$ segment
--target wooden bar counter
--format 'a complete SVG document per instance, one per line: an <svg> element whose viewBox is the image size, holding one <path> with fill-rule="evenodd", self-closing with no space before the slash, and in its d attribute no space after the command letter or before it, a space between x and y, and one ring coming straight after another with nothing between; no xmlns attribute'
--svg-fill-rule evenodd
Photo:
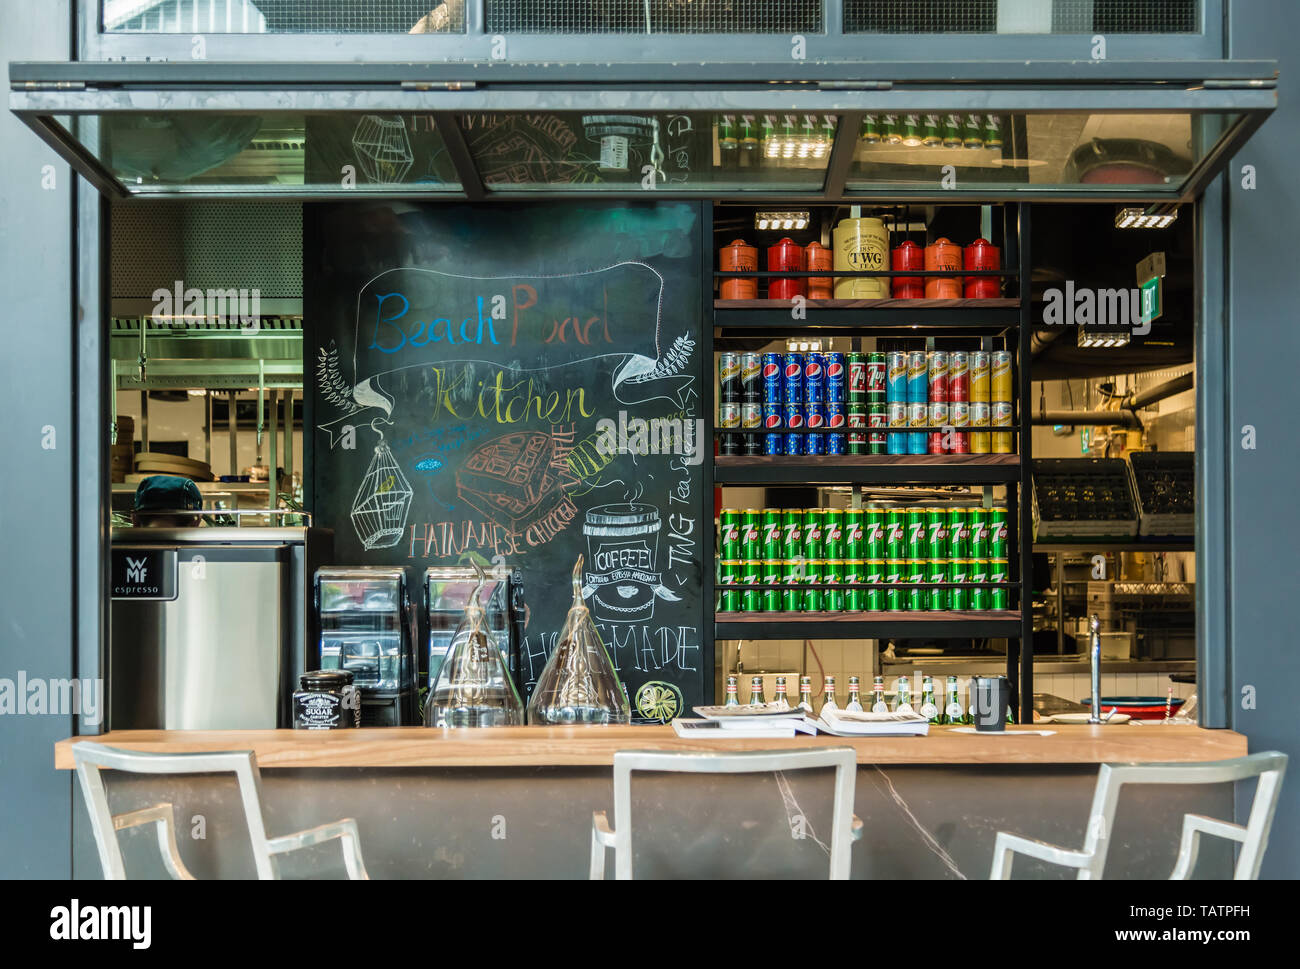
<svg viewBox="0 0 1300 969"><path fill-rule="evenodd" d="M433 730L425 728L377 728L331 731L118 731L92 737L70 738L55 745L55 768L73 769L72 745L87 739L130 750L165 752L253 750L261 768L301 768L602 767L612 766L614 752L625 749L716 751L768 750L847 745L856 748L860 765L1094 765L1109 762L1213 761L1247 754L1246 737L1233 731L1157 725L1009 727L1005 734L962 734L950 728L933 728L927 737L883 737L855 739L835 737L681 739L669 726L610 726L534 727ZM1032 732L1040 729L1056 731L1048 737Z"/></svg>

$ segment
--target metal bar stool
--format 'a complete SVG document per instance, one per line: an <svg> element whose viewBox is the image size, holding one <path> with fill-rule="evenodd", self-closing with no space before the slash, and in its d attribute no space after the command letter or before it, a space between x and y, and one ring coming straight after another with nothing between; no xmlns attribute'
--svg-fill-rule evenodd
<svg viewBox="0 0 1300 969"><path fill-rule="evenodd" d="M614 848L616 879L632 879L631 774L635 771L721 774L766 773L835 767L834 799L830 855L830 879L846 880L849 876L851 843L861 839L862 823L853 813L856 751L848 747L824 747L815 749L790 751L761 751L732 753L672 752L642 750L620 751L614 755L614 808L618 823L617 830L610 828L605 811L593 812L592 828L590 879L604 879L606 848Z"/></svg>
<svg viewBox="0 0 1300 969"><path fill-rule="evenodd" d="M361 855L356 820L348 818L277 838L267 838L261 804L260 774L253 751L198 753L151 753L125 750L91 742L82 742L72 745L76 771L87 806L98 851L106 880L125 880L125 869L116 831L147 824L154 824L164 865L173 879L194 879L180 858L175 837L172 804L164 803L119 815L110 814L101 768L141 774L235 773L259 879L277 879L279 874L275 856L339 838L347 871L350 879L369 879Z"/></svg>
<svg viewBox="0 0 1300 969"><path fill-rule="evenodd" d="M1288 756L1274 750L1231 760L1203 763L1168 763L1129 765L1104 765L1100 768L1083 848L1075 851L1001 831L996 836L991 879L1009 879L1014 853L1018 852L1054 864L1078 869L1078 880L1102 878L1120 789L1125 784L1206 784L1231 782L1259 778L1246 826L1194 814L1184 815L1178 858L1170 880L1189 879L1198 855L1200 835L1207 834L1239 842L1241 846L1234 873L1234 880L1256 880L1274 816Z"/></svg>

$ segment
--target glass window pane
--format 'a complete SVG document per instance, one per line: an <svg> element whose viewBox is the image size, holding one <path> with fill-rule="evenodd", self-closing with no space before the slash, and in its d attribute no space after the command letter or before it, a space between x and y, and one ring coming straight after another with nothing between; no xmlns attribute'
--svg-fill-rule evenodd
<svg viewBox="0 0 1300 969"><path fill-rule="evenodd" d="M217 34L280 33L463 33L465 29L464 0L270 0L101 0L102 30L109 32Z"/></svg>
<svg viewBox="0 0 1300 969"><path fill-rule="evenodd" d="M937 188L955 189L967 193L983 189L1006 190L1023 187L1105 193L1177 188L1239 115L1194 115L1190 113L1116 113L928 114L883 114L866 116L861 125L847 187L851 191Z"/></svg>
<svg viewBox="0 0 1300 969"><path fill-rule="evenodd" d="M461 190L444 143L430 114L379 115L354 113L305 114L228 114L176 112L160 114L105 114L56 119L133 193L168 192L237 192L251 194L299 194L305 190L362 193L370 192L437 193Z"/></svg>
<svg viewBox="0 0 1300 969"><path fill-rule="evenodd" d="M692 113L635 115L567 113L545 114L466 114L458 119L478 170L489 189L520 191L563 186L565 191L622 192L652 189L680 192L721 190L814 191L821 189L836 127L836 116Z"/></svg>

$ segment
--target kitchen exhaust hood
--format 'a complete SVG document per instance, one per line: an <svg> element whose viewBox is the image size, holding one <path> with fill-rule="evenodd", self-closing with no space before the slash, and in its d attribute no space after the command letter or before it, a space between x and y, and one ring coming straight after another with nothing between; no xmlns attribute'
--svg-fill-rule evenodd
<svg viewBox="0 0 1300 969"><path fill-rule="evenodd" d="M387 198L499 200L665 197L785 202L1002 198L1120 202L1168 202L1194 198L1276 106L1275 62L1125 62L693 64L302 64L95 62L10 64L10 108L102 192L118 198Z"/></svg>

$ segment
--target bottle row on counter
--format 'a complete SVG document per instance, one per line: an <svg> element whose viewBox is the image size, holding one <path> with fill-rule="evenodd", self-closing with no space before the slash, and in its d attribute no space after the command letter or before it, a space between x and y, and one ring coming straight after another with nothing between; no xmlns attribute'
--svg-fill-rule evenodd
<svg viewBox="0 0 1300 969"><path fill-rule="evenodd" d="M723 509L718 521L716 580L720 612L813 612L1003 610L1009 608L1008 521L1006 508L984 508L971 505L913 506L875 504L863 509Z"/></svg>
<svg viewBox="0 0 1300 969"><path fill-rule="evenodd" d="M941 706L934 690L933 677L926 675L921 678L919 706L914 708L910 677L898 676L893 696L886 695L883 675L874 677L872 694L868 701L870 712L916 714L926 718L934 725L962 725L974 723L974 704L962 702L957 677L949 674ZM836 695L836 683L834 675L825 675L822 702L815 715L812 695L811 676L800 676L798 708L809 716L820 715L827 710L841 710ZM865 712L868 708L861 698L859 676L849 676L848 697L843 709L848 712ZM751 676L748 704L766 704L763 676ZM773 704L793 709L787 696L786 676L776 676ZM725 706L739 706L737 675L727 677ZM1006 722L1014 722L1009 709Z"/></svg>
<svg viewBox="0 0 1300 969"><path fill-rule="evenodd" d="M1012 357L1010 350L977 351L914 350L885 352L720 352L718 363L718 427L725 431L718 445L722 455L922 454L1011 453L1013 448Z"/></svg>
<svg viewBox="0 0 1300 969"><path fill-rule="evenodd" d="M890 251L888 231L880 218L843 219L833 230L831 249L814 240L805 247L786 237L766 249L766 272L779 273L875 271L972 273L1000 270L1000 249L981 237L964 248L943 237L924 247L908 239ZM800 297L816 300L843 299L991 299L1002 295L999 276L956 275L948 276L842 277L818 276L767 277L765 295L768 300L790 300ZM719 252L720 272L735 273L758 271L758 248L737 238ZM751 300L759 298L759 279L740 276L723 278L719 297L724 300Z"/></svg>

